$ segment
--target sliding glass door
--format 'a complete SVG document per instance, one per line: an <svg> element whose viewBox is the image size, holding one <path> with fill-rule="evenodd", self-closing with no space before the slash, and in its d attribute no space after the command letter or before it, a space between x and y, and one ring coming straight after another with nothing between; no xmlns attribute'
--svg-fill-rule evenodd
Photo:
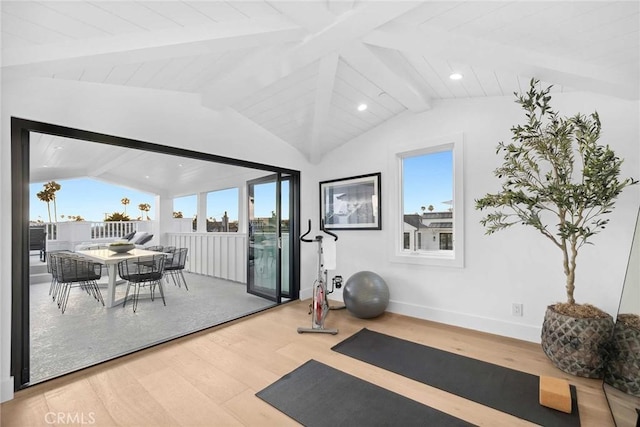
<svg viewBox="0 0 640 427"><path fill-rule="evenodd" d="M291 256L294 245L290 219L292 210L291 197L291 177L279 173L248 182L248 217L249 221L248 248L247 292L281 303L282 298L291 298L292 291L291 280L293 276L291 266Z"/></svg>

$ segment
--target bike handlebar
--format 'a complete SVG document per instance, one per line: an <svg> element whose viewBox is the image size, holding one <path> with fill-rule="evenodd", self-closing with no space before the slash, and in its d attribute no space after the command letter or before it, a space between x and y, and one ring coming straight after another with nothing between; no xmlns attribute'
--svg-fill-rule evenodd
<svg viewBox="0 0 640 427"><path fill-rule="evenodd" d="M304 238L311 232L311 219L309 219L308 222L308 229L301 237L300 235L300 240L303 242L313 242L322 239L322 236L316 236L316 238L312 240L313 239L308 239ZM335 234L325 229L323 220L321 220L321 228L320 226L321 231L333 237L336 242L338 238L339 237Z"/></svg>
<svg viewBox="0 0 640 427"><path fill-rule="evenodd" d="M325 229L324 224L324 220L321 220L321 230L325 233L333 237L334 237L334 241L336 241L338 240L338 236L335 234Z"/></svg>
<svg viewBox="0 0 640 427"><path fill-rule="evenodd" d="M309 219L308 222L308 228L307 232L303 234L300 238L301 241L306 242L313 242L313 240L309 239L305 239L305 235L306 236L310 233L311 229L311 219Z"/></svg>

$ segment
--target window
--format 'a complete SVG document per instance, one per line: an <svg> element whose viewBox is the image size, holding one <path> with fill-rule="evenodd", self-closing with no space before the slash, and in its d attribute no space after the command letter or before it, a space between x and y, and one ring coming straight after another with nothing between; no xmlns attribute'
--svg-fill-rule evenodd
<svg viewBox="0 0 640 427"><path fill-rule="evenodd" d="M231 189L220 190L207 193L206 201L207 223L207 232L238 232L238 216L239 196L238 188L229 188Z"/></svg>
<svg viewBox="0 0 640 427"><path fill-rule="evenodd" d="M440 233L440 250L453 250L453 233Z"/></svg>
<svg viewBox="0 0 640 427"><path fill-rule="evenodd" d="M196 231L196 226L197 206L197 195L191 195L173 198L173 207L174 217L193 218L192 225L192 231Z"/></svg>
<svg viewBox="0 0 640 427"><path fill-rule="evenodd" d="M397 198L391 208L390 216L394 221L394 248L392 261L399 262L429 265L463 266L463 226L462 215L463 211L462 188L462 135L454 137L446 138L414 144L404 151L394 153L394 163L396 167Z"/></svg>

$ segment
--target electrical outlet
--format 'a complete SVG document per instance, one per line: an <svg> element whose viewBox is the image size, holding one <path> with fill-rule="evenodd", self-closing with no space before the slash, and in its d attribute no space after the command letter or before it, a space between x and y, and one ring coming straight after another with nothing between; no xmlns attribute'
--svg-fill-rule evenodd
<svg viewBox="0 0 640 427"><path fill-rule="evenodd" d="M519 303L512 303L512 307L511 311L513 316L523 316L523 304Z"/></svg>

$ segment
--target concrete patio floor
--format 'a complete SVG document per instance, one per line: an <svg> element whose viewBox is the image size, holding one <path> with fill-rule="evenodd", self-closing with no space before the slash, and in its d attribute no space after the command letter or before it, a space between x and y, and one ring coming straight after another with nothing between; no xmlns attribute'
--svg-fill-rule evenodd
<svg viewBox="0 0 640 427"><path fill-rule="evenodd" d="M189 290L175 286L172 281L163 281L166 303L165 307L158 294L153 302L146 288L142 289L135 314L130 303L109 308L104 307L90 295L79 288L72 288L66 310L63 315L49 294L50 282L32 283L30 287L30 298L31 380L32 384L99 363L154 344L229 321L274 306L273 302L247 293L245 284L185 272ZM121 284L115 289L118 296L124 296L127 284Z"/></svg>

